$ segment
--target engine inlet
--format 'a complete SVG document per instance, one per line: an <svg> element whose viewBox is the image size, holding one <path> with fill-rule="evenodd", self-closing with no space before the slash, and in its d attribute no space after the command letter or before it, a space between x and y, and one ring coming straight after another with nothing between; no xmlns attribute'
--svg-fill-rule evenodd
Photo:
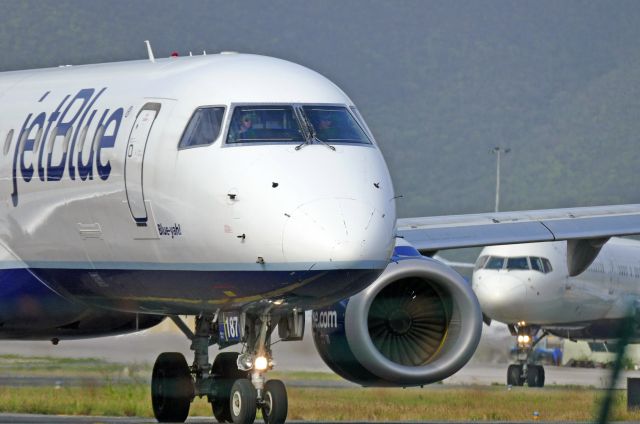
<svg viewBox="0 0 640 424"><path fill-rule="evenodd" d="M445 339L449 320L449 315L446 304L442 298L435 289L418 278L407 278L395 282L382 289L373 301L370 308L368 318L368 326L372 342L381 353L388 359L398 364L409 366L417 366L426 364L437 353Z"/></svg>

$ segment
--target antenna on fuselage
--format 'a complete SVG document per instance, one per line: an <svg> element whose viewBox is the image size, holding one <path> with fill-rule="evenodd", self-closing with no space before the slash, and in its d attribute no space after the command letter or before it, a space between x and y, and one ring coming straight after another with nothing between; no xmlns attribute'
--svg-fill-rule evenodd
<svg viewBox="0 0 640 424"><path fill-rule="evenodd" d="M146 40L144 41L146 45L149 58L149 60L153 63L155 63L155 59L150 42L149 40Z"/></svg>

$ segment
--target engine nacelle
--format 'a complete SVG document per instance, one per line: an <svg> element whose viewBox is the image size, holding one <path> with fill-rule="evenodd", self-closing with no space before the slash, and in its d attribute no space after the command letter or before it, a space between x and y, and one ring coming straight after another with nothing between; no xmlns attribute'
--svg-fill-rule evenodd
<svg viewBox="0 0 640 424"><path fill-rule="evenodd" d="M312 311L312 323L314 342L323 360L334 372L351 381L367 386L414 386L437 382L452 375L465 365L474 353L479 342L482 328L482 315L479 303L469 284L456 272L446 265L434 259L418 256L391 262L381 276L365 290L348 299L326 308Z"/></svg>

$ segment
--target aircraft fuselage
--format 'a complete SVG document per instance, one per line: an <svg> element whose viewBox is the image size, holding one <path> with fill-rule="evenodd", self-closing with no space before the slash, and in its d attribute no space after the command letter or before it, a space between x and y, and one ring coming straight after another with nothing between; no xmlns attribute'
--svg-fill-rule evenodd
<svg viewBox="0 0 640 424"><path fill-rule="evenodd" d="M264 299L308 307L327 304L348 297L370 284L385 269L392 251L396 216L393 187L384 159L350 99L330 81L306 68L276 59L246 55L217 55L213 56L68 67L0 74L0 131L2 191L5 199L0 216L0 256L3 272L23 287L41 291L43 284L66 299L128 312L191 313L238 307ZM253 105L294 108L310 105L343 107L371 139L370 143L334 143L335 151L322 143L283 141L227 144L234 108ZM194 112L203 107L219 107L223 116L219 133L208 145L178 148Z"/></svg>

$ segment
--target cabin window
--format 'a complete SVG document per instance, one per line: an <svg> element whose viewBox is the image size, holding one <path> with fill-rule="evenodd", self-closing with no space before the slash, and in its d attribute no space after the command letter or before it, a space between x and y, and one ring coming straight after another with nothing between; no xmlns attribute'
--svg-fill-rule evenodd
<svg viewBox="0 0 640 424"><path fill-rule="evenodd" d="M506 258L501 257L497 257L491 256L487 262L486 261L485 269L501 269L503 268L504 260Z"/></svg>
<svg viewBox="0 0 640 424"><path fill-rule="evenodd" d="M296 118L293 107L288 105L269 105L267 106L242 106L234 108L227 139L227 143L273 143L292 142L301 143L305 141L298 121Z"/></svg>
<svg viewBox="0 0 640 424"><path fill-rule="evenodd" d="M14 131L12 128L8 133L5 140L4 149L4 155L6 156L9 152L11 145L11 144L13 137Z"/></svg>
<svg viewBox="0 0 640 424"><path fill-rule="evenodd" d="M529 268L529 264L527 258L528 257L512 257L507 259L507 269L510 270L528 270Z"/></svg>
<svg viewBox="0 0 640 424"><path fill-rule="evenodd" d="M36 135L33 147L33 152L38 152L42 138L43 133L43 129L44 128L40 127L37 132Z"/></svg>
<svg viewBox="0 0 640 424"><path fill-rule="evenodd" d="M304 113L314 130L316 138L328 144L345 143L372 144L366 134L346 107L338 106L303 106Z"/></svg>
<svg viewBox="0 0 640 424"><path fill-rule="evenodd" d="M183 134L179 144L179 148L186 148L213 144L218 137L220 133L222 121L225 109L224 107L201 107L196 110L192 116Z"/></svg>
<svg viewBox="0 0 640 424"><path fill-rule="evenodd" d="M87 124L82 128L78 141L78 151L81 155L84 149L88 131L89 125Z"/></svg>

